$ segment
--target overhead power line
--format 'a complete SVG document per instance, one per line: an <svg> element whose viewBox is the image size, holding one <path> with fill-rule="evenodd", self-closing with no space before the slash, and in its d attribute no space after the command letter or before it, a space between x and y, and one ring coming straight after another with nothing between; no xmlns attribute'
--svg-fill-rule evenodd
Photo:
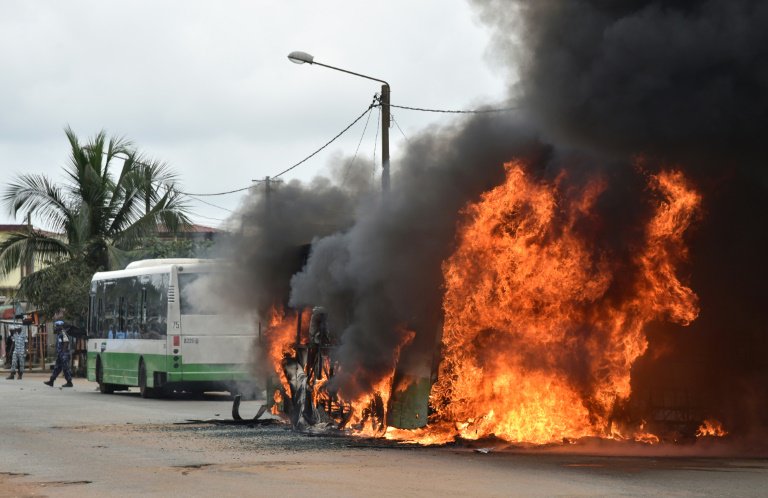
<svg viewBox="0 0 768 498"><path fill-rule="evenodd" d="M342 180L342 185L343 187L346 183L349 172L351 168L354 164L358 155L360 147L366 132L370 119L372 112L372 107L369 107L366 122L359 141L354 155L352 159L347 166L344 173Z"/></svg>
<svg viewBox="0 0 768 498"><path fill-rule="evenodd" d="M410 142L410 141L406 135L404 133L398 122L396 120L393 114L392 119L392 121L400 132L404 139L408 142Z"/></svg>
<svg viewBox="0 0 768 498"><path fill-rule="evenodd" d="M379 119L381 112L381 107L379 104L379 116L376 121L377 125L376 131L374 139L373 150L373 155L372 164L373 162L372 179L375 175L376 161L376 153L378 141L379 131L380 129L381 119Z"/></svg>
<svg viewBox="0 0 768 498"><path fill-rule="evenodd" d="M193 195L188 194L184 194L191 198L197 201L210 206L213 207L230 212L230 213L234 213L234 211L230 209L214 204L199 198Z"/></svg>
<svg viewBox="0 0 768 498"><path fill-rule="evenodd" d="M192 212L191 215L192 217L201 218L222 222L228 221L224 219L207 216L194 212Z"/></svg>
<svg viewBox="0 0 768 498"><path fill-rule="evenodd" d="M394 108L425 112L442 113L465 114L475 114L492 113L513 111L519 109L519 107L500 108L488 109L466 110L454 110L436 109L405 106L390 104L390 107Z"/></svg>
<svg viewBox="0 0 768 498"><path fill-rule="evenodd" d="M336 140L341 136L365 116L372 108L376 106L376 97L374 101L353 121L335 136L319 148L295 164L271 177L272 178L277 178L299 166L320 152Z"/></svg>
<svg viewBox="0 0 768 498"><path fill-rule="evenodd" d="M366 115L372 108L379 106L374 98L374 101L353 121L340 132L327 142L303 159L282 171L270 177L270 179L275 179L292 170L299 166L313 157L339 138ZM230 194L247 190L252 187L250 186L223 192L203 194L194 194L183 192L179 192L192 197L201 196L217 196ZM201 198L197 200L204 202ZM253 180L256 181L264 181L262 180Z"/></svg>
<svg viewBox="0 0 768 498"><path fill-rule="evenodd" d="M382 104L380 95L375 95L371 104L352 122L336 135L323 145L301 160L291 166L271 177L273 179L277 178L299 166L313 157L330 145L345 133L375 107L382 108ZM437 109L398 105L390 103L388 107L423 112L441 113L462 114L476 114L506 112L511 111L518 110L518 107L470 110L455 110ZM245 187L220 192L208 193L192 193L179 190L174 188L175 192L194 198L227 195L242 192L252 188L253 184ZM196 199L199 201L221 209L234 212L226 208L205 202L201 199ZM396 120L395 124L398 128L403 136L408 140ZM133 161L137 164L148 166L147 164L137 161ZM378 126L377 129L375 141L378 139ZM252 182L261 182L265 180L252 180ZM374 152L374 166L375 164L375 150Z"/></svg>
<svg viewBox="0 0 768 498"><path fill-rule="evenodd" d="M230 194L245 191L252 187L250 186L237 189L223 192L211 193L187 193L189 192L177 191L182 194L193 197L202 196L218 196Z"/></svg>

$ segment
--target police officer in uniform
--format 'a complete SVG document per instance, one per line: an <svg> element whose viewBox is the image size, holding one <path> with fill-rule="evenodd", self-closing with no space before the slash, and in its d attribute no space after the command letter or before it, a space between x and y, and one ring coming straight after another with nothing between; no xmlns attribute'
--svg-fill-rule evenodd
<svg viewBox="0 0 768 498"><path fill-rule="evenodd" d="M59 374L63 369L64 376L67 381L62 387L73 387L70 366L70 339L64 328L64 322L59 320L54 323L55 331L57 332L56 339L56 347L57 357L54 369L49 381L43 383L52 387L54 381Z"/></svg>
<svg viewBox="0 0 768 498"><path fill-rule="evenodd" d="M23 375L27 344L28 337L26 333L22 333L22 327L17 325L9 327L14 345L12 360L11 372L7 379L10 380L14 379L17 370L19 380L21 380Z"/></svg>

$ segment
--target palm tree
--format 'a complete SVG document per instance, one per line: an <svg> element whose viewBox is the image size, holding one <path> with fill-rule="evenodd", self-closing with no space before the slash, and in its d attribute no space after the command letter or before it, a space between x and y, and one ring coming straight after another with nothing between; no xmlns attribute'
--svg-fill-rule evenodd
<svg viewBox="0 0 768 498"><path fill-rule="evenodd" d="M65 130L71 149L69 164L64 168L68 182L60 186L44 175L34 174L22 174L9 184L2 196L2 201L14 216L34 212L54 233L33 230L11 234L0 246L0 273L5 274L31 260L50 266L80 259L91 271L119 268L126 259L130 251L138 247L143 237L156 232L159 227L175 231L189 224L186 207L179 193L174 187L175 175L165 164L145 159L134 150L130 142L120 138L108 138L103 130L83 146L69 126ZM40 271L30 275L41 278Z"/></svg>

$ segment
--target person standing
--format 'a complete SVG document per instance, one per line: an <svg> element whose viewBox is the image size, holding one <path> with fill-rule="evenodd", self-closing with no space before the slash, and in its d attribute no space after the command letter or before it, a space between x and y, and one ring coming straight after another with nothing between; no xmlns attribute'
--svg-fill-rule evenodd
<svg viewBox="0 0 768 498"><path fill-rule="evenodd" d="M11 372L7 379L10 380L14 379L17 370L19 380L21 380L23 375L26 353L28 337L26 333L22 333L22 327L17 325L9 327L13 343L13 352L11 368Z"/></svg>
<svg viewBox="0 0 768 498"><path fill-rule="evenodd" d="M64 328L64 322L59 320L54 323L54 329L56 333L56 350L57 356L55 366L49 381L44 381L44 384L52 387L55 380L59 374L63 370L64 376L67 381L62 387L73 387L70 366L70 339Z"/></svg>
<svg viewBox="0 0 768 498"><path fill-rule="evenodd" d="M7 368L10 368L13 354L13 335L9 330L8 334L5 340L5 364Z"/></svg>

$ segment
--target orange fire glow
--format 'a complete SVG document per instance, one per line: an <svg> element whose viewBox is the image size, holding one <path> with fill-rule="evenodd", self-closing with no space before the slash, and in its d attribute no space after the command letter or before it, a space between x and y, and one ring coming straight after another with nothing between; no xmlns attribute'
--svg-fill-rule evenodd
<svg viewBox="0 0 768 498"><path fill-rule="evenodd" d="M728 433L723 427L721 423L718 420L709 418L705 420L697 430L696 437L722 437L727 435Z"/></svg>
<svg viewBox="0 0 768 498"><path fill-rule="evenodd" d="M647 349L645 326L652 320L665 319L686 325L698 316L697 296L677 278L676 268L687 257L682 235L692 222L701 199L679 171L667 171L651 176L649 183L654 213L643 230L644 235L633 250L634 260L621 266L578 232L578 226L595 220L595 204L608 185L598 179L577 191L564 185L565 174L550 182L532 179L522 162L509 162L506 182L483 195L480 201L465 208L465 222L459 227L456 252L443 263L445 287L444 301L443 356L437 383L433 386L431 403L438 411L429 427L421 431L389 431L388 437L426 442L460 436L470 440L493 435L512 442L546 443L587 436L616 437L611 415L614 405L630 397L630 367ZM636 428L629 438L653 442L655 437ZM632 271L637 276L627 280L625 272ZM615 288L621 282L621 293Z"/></svg>
<svg viewBox="0 0 768 498"><path fill-rule="evenodd" d="M280 371L283 354L291 352L296 338L296 326L297 314L294 312L287 316L279 309L273 307L269 321L269 327L264 335L268 350L269 358L275 368L276 373Z"/></svg>
<svg viewBox="0 0 768 498"><path fill-rule="evenodd" d="M390 374L384 376L376 382L371 391L350 400L343 392L330 394L327 389L330 371L339 368L327 354L321 356L323 364L320 368L326 374L317 376L318 372L313 372L310 393L314 405L324 409L341 409L345 415L344 426L351 429L356 435L367 436L381 436L385 430L384 421L385 412L391 393L395 366L399 357L400 350L415 338L415 332L402 328L397 331L401 342L392 354L391 362L392 368ZM286 401L285 395L290 396L290 387L283 371L283 362L285 355L292 356L296 354L298 315L296 311L285 312L277 307L270 310L270 324L264 335L265 349L276 375L282 383L282 394L279 388L274 392L272 414L280 414L280 404ZM311 315L311 309L305 309L302 313L303 332L300 339L304 345L308 347L306 334ZM307 364L303 367L308 376L315 366Z"/></svg>
<svg viewBox="0 0 768 498"><path fill-rule="evenodd" d="M271 408L270 413L274 415L281 415L281 405L283 401L283 397L279 389L274 391L273 398L273 403Z"/></svg>
<svg viewBox="0 0 768 498"><path fill-rule="evenodd" d="M379 436L385 433L386 429L383 418L393 390L394 370L400 355L402 348L411 342L416 335L413 331L402 329L398 331L401 341L393 353L392 364L392 372L379 380L374 387L371 393L367 393L359 397L351 403L351 417L348 425L355 428L355 434L363 436ZM382 408L382 423L377 426L375 417L371 418L371 423L367 423L366 417L370 418L378 405ZM398 389L405 389L407 386L398 386Z"/></svg>
<svg viewBox="0 0 768 498"><path fill-rule="evenodd" d="M269 324L263 336L266 353L276 375L282 382L283 388L286 393L290 391L282 371L282 361L285 354L293 354L293 347L296 341L296 335L298 314L294 311L285 312L281 307L273 307L269 313ZM279 396L279 392L275 394Z"/></svg>

